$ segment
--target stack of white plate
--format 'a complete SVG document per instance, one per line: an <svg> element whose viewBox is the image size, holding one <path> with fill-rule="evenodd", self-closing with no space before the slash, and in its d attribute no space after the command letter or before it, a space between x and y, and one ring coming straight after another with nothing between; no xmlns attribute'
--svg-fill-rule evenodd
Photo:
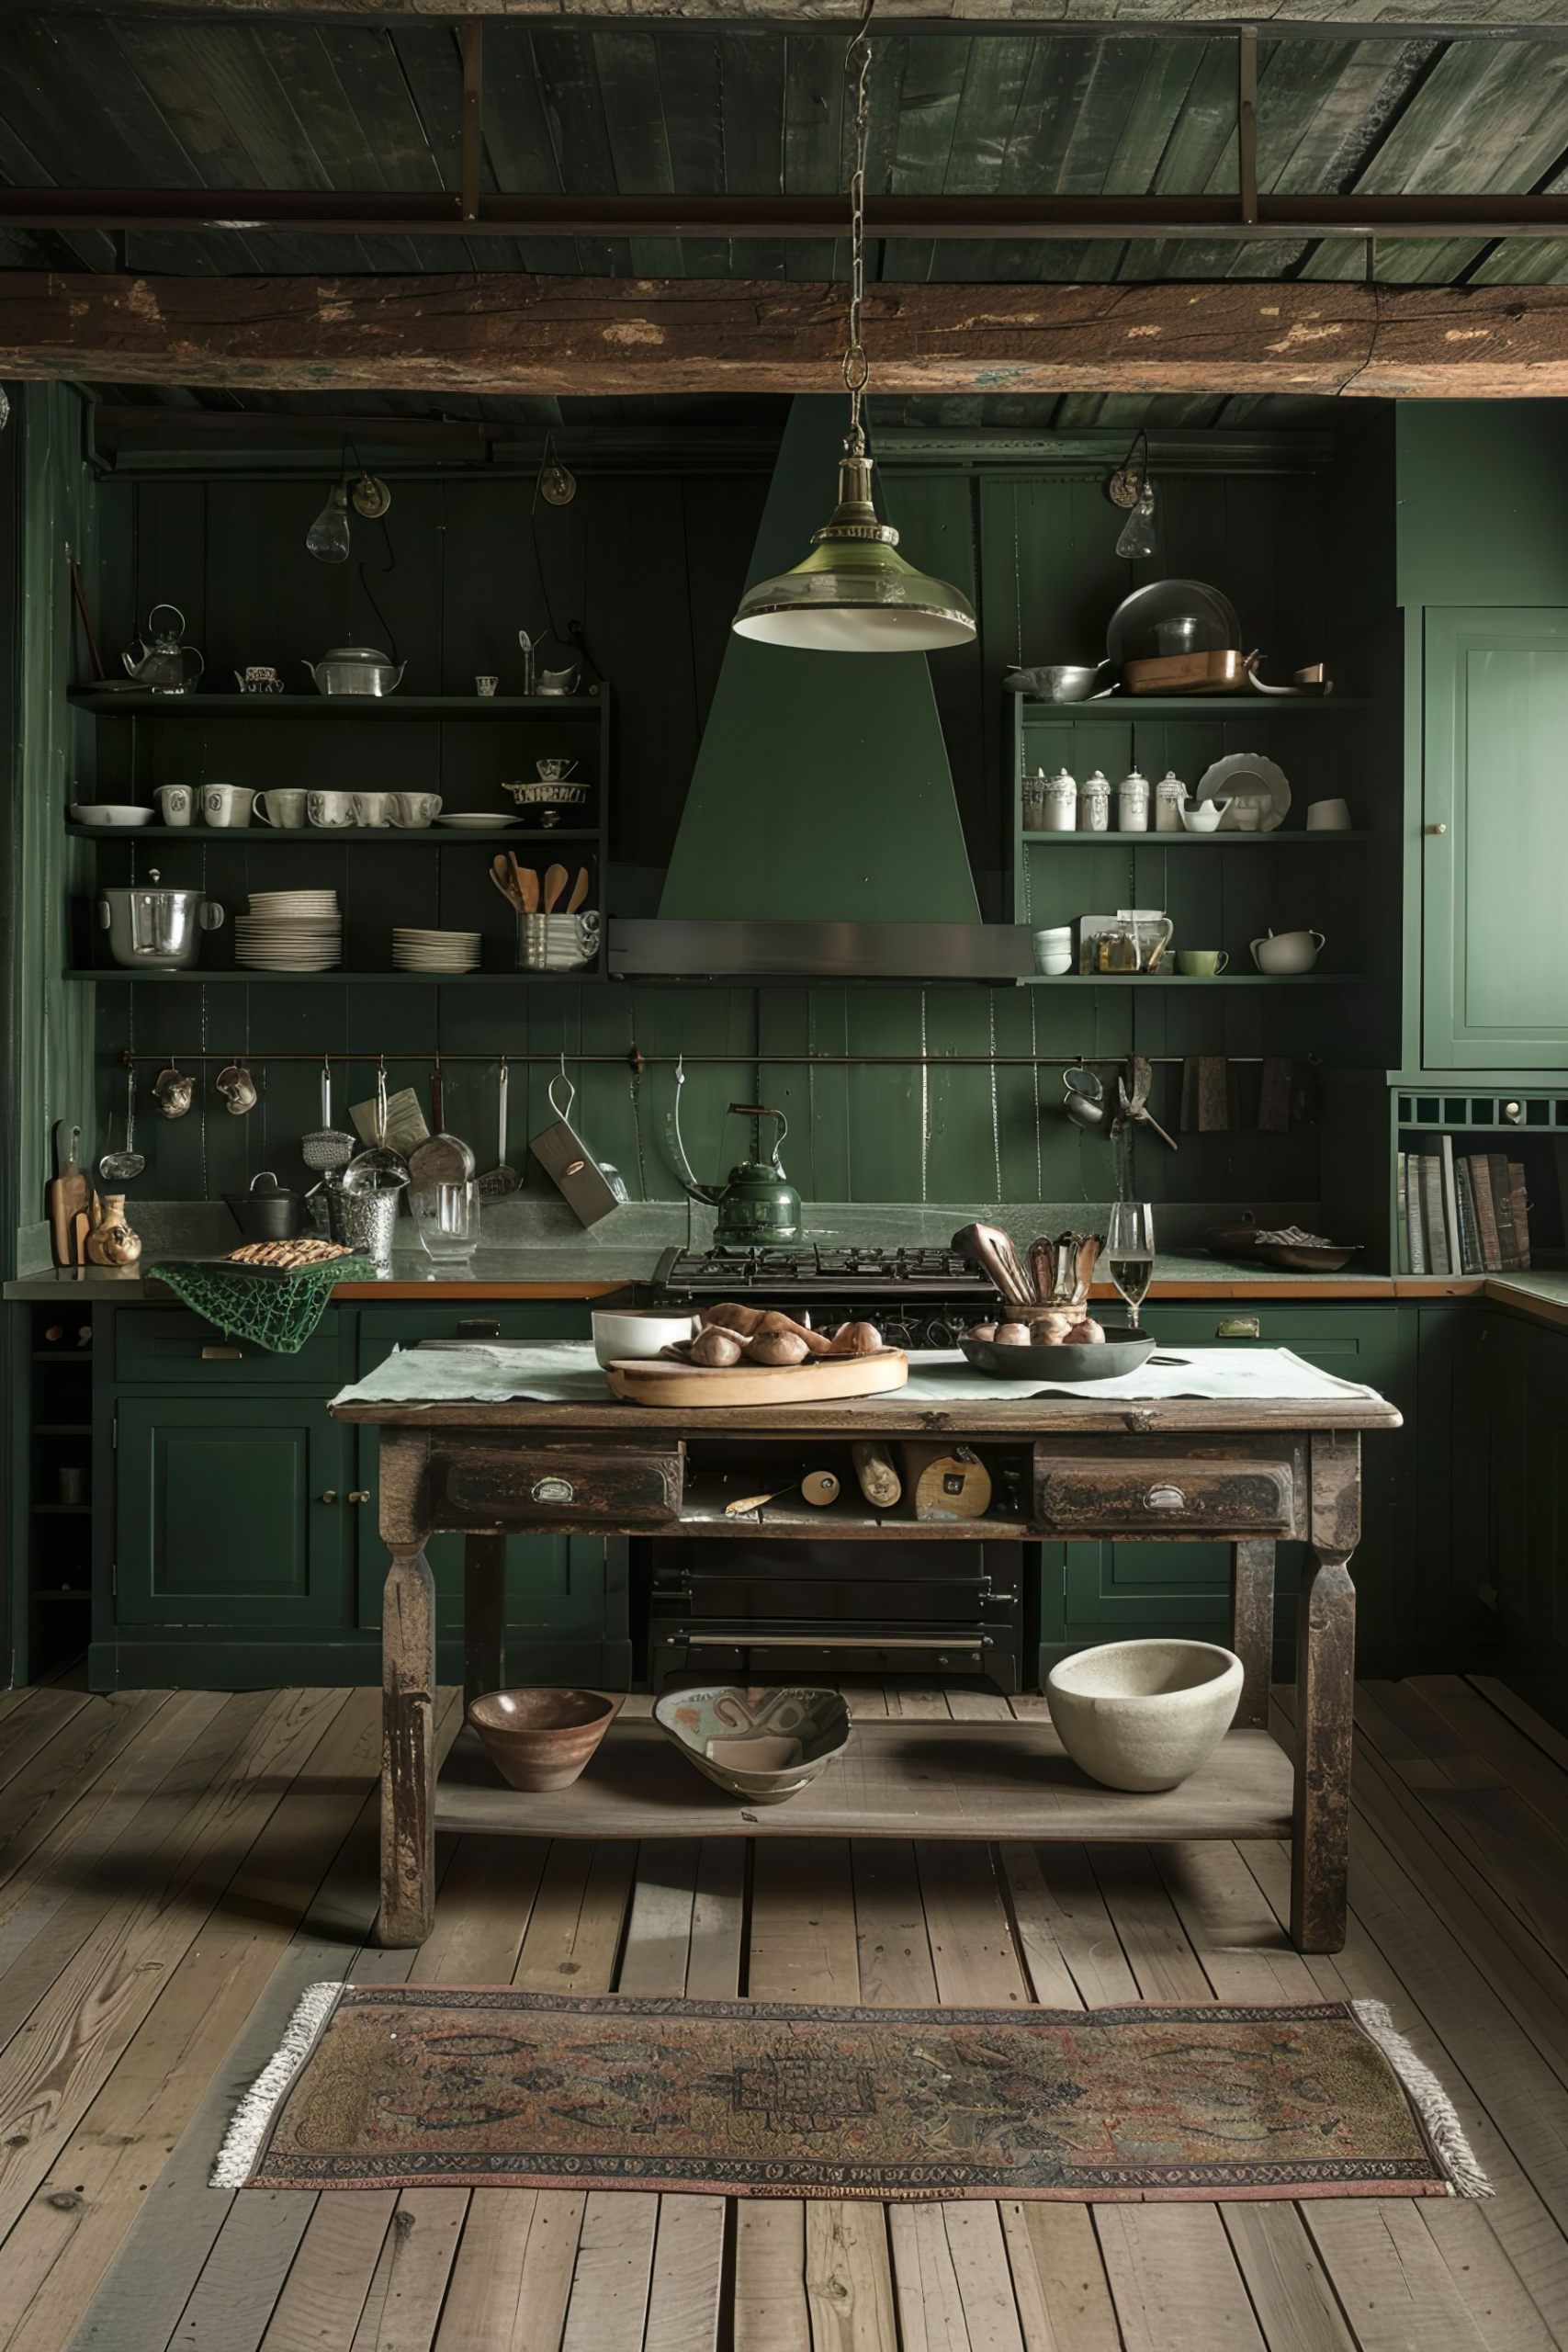
<svg viewBox="0 0 1568 2352"><path fill-rule="evenodd" d="M397 970L439 974L462 974L479 969L480 959L481 934L478 932L459 932L411 928L394 928L392 934L392 964Z"/></svg>
<svg viewBox="0 0 1568 2352"><path fill-rule="evenodd" d="M236 964L259 970L317 971L335 967L342 960L341 918L335 889L252 892L249 913L234 918Z"/></svg>

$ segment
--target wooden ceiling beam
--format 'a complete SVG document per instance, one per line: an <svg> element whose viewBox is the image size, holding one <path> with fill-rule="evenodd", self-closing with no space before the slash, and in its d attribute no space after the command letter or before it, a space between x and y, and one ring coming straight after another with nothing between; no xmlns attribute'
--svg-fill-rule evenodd
<svg viewBox="0 0 1568 2352"><path fill-rule="evenodd" d="M844 291L837 284L550 277L500 273L336 277L152 277L0 272L0 376L260 390L629 396L677 391L832 392L840 383ZM1154 284L1020 285L882 284L867 290L863 328L878 393L1265 392L1456 398L1568 395L1568 286L1445 287L1172 281Z"/></svg>

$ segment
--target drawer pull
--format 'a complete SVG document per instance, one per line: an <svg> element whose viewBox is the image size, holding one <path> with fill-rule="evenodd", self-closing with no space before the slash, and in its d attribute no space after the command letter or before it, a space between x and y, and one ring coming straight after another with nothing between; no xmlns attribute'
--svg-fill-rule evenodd
<svg viewBox="0 0 1568 2352"><path fill-rule="evenodd" d="M337 1498L336 1489L327 1489L321 1494L319 1500L324 1504L333 1504Z"/></svg>
<svg viewBox="0 0 1568 2352"><path fill-rule="evenodd" d="M1149 1487L1144 1498L1148 1509L1163 1511L1179 1511L1185 1509L1187 1498L1182 1489L1175 1485L1162 1484Z"/></svg>
<svg viewBox="0 0 1568 2352"><path fill-rule="evenodd" d="M537 1479L530 1488L531 1498L537 1504L563 1505L571 1503L576 1498L576 1487L570 1480L558 1475L549 1475Z"/></svg>
<svg viewBox="0 0 1568 2352"><path fill-rule="evenodd" d="M351 1490L347 1498L350 1504L356 1505L362 1504L370 1499L370 1490Z"/></svg>
<svg viewBox="0 0 1568 2352"><path fill-rule="evenodd" d="M1216 1337L1220 1339L1258 1339L1260 1335L1260 1320L1257 1315L1223 1317L1216 1328Z"/></svg>
<svg viewBox="0 0 1568 2352"><path fill-rule="evenodd" d="M201 1361L243 1361L243 1351L241 1347L210 1344L202 1346Z"/></svg>

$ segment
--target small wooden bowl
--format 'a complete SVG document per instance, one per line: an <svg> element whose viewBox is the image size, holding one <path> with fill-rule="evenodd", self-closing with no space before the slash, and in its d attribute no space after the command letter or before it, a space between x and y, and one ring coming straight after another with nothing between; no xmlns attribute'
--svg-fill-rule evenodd
<svg viewBox="0 0 1568 2352"><path fill-rule="evenodd" d="M525 1688L483 1694L469 1703L467 1717L502 1776L513 1788L530 1792L555 1791L574 1784L592 1757L623 1702L622 1695L574 1689Z"/></svg>

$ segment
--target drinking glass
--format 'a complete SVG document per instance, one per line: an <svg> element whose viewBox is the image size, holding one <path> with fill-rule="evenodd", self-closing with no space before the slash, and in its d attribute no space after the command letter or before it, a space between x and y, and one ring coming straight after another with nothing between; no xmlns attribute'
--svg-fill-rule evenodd
<svg viewBox="0 0 1568 2352"><path fill-rule="evenodd" d="M443 1183L410 1193L411 1208L422 1245L432 1261L446 1265L465 1263L473 1257L479 1240L479 1197L476 1182Z"/></svg>
<svg viewBox="0 0 1568 2352"><path fill-rule="evenodd" d="M1111 1205L1105 1257L1107 1272L1130 1310L1132 1333L1140 1330L1140 1308L1151 1283L1155 1259L1153 1214L1151 1204L1118 1202Z"/></svg>

